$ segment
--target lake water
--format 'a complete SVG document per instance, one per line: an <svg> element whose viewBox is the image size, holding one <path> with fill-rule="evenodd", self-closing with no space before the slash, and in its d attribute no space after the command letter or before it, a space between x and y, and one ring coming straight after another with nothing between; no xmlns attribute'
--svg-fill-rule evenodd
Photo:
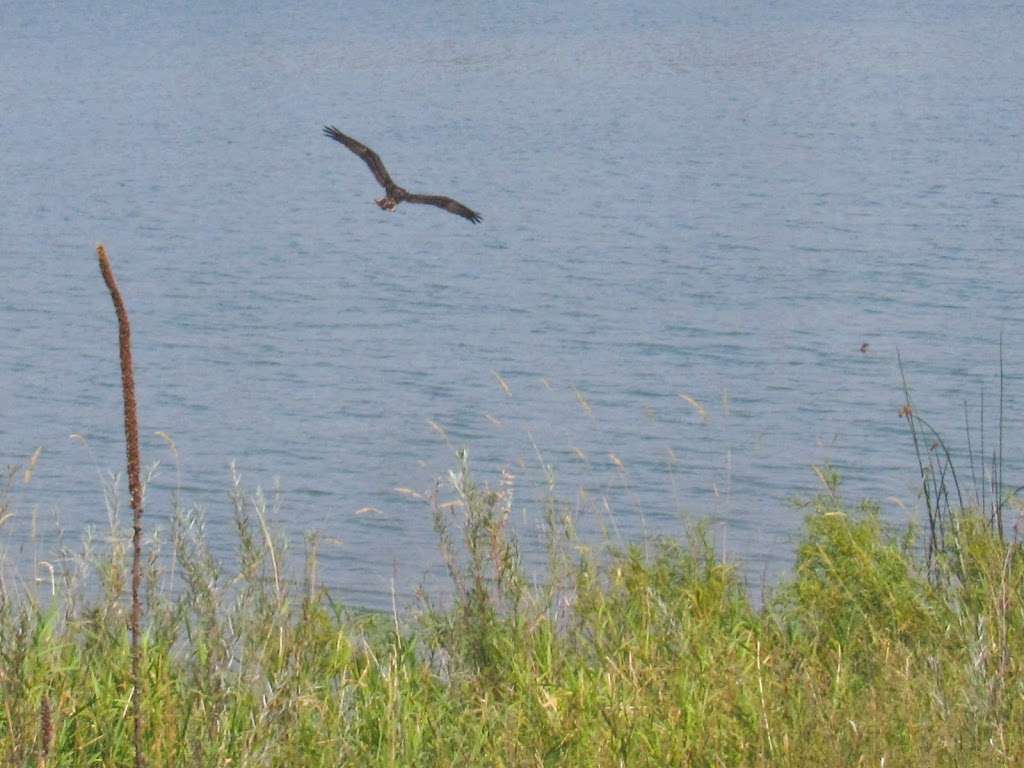
<svg viewBox="0 0 1024 768"><path fill-rule="evenodd" d="M131 313L145 463L162 462L146 503L150 522L166 521L177 473L160 430L172 436L180 453L183 497L206 508L216 551L231 551L228 461L235 460L246 485L282 486L281 526L323 534L323 576L351 603L379 607L439 571L429 508L394 488L425 490L454 463L453 449L465 444L482 480L508 467L517 476L517 518L528 539L544 480L537 451L557 472L558 493L622 537L680 531L685 519L710 518L716 543L757 577L786 566L804 513L789 502L820 487L811 465L830 462L842 471L848 496L876 498L894 523L917 517L916 466L904 421L896 353L901 352L919 409L962 447L965 400L975 428L984 389L989 446L994 442L1000 334L1004 340L1007 474L1020 482L1024 308L1023 16L1015 4L782 2L726 4L634 3L381 4L171 3L141 10L120 3L7 1L0 9L0 463L21 463L43 446L33 481L15 490L15 516L1 531L7 558L23 556L33 507L75 536L106 521L100 473L123 467L115 324L92 249L105 242ZM381 192L360 160L319 133L329 122L376 148L398 182L413 190L451 194L484 214L479 227L434 208L406 205L387 215L371 202Z"/></svg>

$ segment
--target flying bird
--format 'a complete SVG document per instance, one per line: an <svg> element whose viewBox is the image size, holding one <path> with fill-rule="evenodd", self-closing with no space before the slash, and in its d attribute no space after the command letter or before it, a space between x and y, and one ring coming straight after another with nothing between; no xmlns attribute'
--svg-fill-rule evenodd
<svg viewBox="0 0 1024 768"><path fill-rule="evenodd" d="M385 188L386 196L374 201L383 210L391 212L402 202L432 205L467 219L475 224L481 221L480 215L464 205L446 196L414 194L395 184L378 155L372 150L358 141L344 134L334 126L325 126L323 131L326 136L342 144L362 159L369 167L375 178Z"/></svg>

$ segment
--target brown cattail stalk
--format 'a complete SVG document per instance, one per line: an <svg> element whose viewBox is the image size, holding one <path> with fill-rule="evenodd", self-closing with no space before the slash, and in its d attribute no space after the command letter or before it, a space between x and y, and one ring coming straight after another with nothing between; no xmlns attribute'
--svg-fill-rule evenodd
<svg viewBox="0 0 1024 768"><path fill-rule="evenodd" d="M140 636L141 610L140 594L141 574L141 525L143 512L140 467L139 437L128 316L104 247L101 243L97 248L100 270L112 299L118 321L124 416L130 501L133 515L132 601L130 625L131 638L135 767L139 768L143 765L141 739L142 717L141 711Z"/></svg>
<svg viewBox="0 0 1024 768"><path fill-rule="evenodd" d="M38 765L42 767L46 765L48 759L52 748L53 732L52 715L49 697L44 693L40 705L40 723L41 741Z"/></svg>

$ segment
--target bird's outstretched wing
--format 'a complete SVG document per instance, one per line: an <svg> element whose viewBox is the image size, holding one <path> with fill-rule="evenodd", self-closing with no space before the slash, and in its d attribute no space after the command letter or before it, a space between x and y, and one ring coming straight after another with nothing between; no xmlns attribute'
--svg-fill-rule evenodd
<svg viewBox="0 0 1024 768"><path fill-rule="evenodd" d="M469 220L475 224L482 220L481 216L474 211L449 197L443 196L408 194L403 201L407 202L432 205L446 210L451 213L461 216Z"/></svg>
<svg viewBox="0 0 1024 768"><path fill-rule="evenodd" d="M395 185L380 158L374 151L358 141L344 134L333 126L325 126L323 130L324 135L342 144L365 161L371 170L376 179L386 190L390 190Z"/></svg>

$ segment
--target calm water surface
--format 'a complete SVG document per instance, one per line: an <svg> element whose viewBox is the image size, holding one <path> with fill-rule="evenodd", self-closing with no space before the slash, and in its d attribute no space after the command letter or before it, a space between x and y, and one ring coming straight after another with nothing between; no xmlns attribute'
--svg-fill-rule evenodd
<svg viewBox="0 0 1024 768"><path fill-rule="evenodd" d="M165 522L176 480L173 457L157 430L172 436L180 453L183 497L207 509L210 541L225 556L233 543L227 493L231 459L249 486L282 487L281 525L323 534L323 576L354 604L384 605L393 579L401 596L438 571L429 509L394 488L428 489L464 444L482 478L512 470L528 536L545 479L538 453L556 470L559 494L622 536L679 532L685 518L711 518L716 541L757 575L785 567L803 514L789 500L817 487L811 465L830 461L842 471L849 496L877 498L893 522L915 516L915 463L902 422L896 352L901 352L920 408L962 445L964 400L976 426L982 389L992 419L1001 333L1004 339L1008 473L1020 477L1024 201L1022 16L1015 6L926 3L742 3L718 10L676 3L374 4L175 4L143 11L116 4L14 2L0 6L0 463L21 463L40 445L44 451L29 487L19 487L1 545L8 558L25 557L31 512L58 514L70 536L106 522L100 473L123 465L114 322L93 255L95 241L106 242L132 315L145 461L162 463L150 488L147 515ZM433 209L407 206L388 216L372 203L380 190L359 160L319 134L331 122L373 146L405 187L454 195L485 215L480 227Z"/></svg>

